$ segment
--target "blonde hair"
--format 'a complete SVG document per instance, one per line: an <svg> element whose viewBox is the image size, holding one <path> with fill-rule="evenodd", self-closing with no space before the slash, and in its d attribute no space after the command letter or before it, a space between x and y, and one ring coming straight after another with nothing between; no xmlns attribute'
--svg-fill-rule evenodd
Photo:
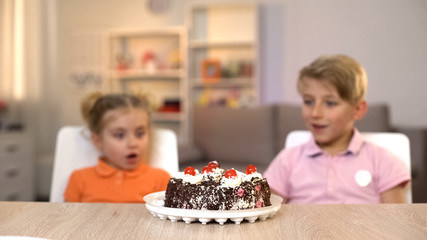
<svg viewBox="0 0 427 240"><path fill-rule="evenodd" d="M102 130L106 124L103 118L106 112L113 110L125 108L137 108L142 110L147 113L148 120L150 120L150 105L146 97L142 95L118 94L103 94L99 92L93 92L84 97L81 102L81 112L84 119L90 131L99 134Z"/></svg>
<svg viewBox="0 0 427 240"><path fill-rule="evenodd" d="M352 104L355 104L359 101L364 99L367 91L367 76L364 69L357 61L350 57L345 55L326 55L318 58L310 64L301 69L297 83L297 88L300 94L302 93L304 76L316 79L319 81L326 82L335 87L340 97Z"/></svg>

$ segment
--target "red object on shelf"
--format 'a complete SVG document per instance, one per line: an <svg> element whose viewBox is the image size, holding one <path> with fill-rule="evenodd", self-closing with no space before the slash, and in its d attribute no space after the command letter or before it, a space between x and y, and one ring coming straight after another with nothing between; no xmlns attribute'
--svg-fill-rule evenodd
<svg viewBox="0 0 427 240"><path fill-rule="evenodd" d="M142 63L145 64L149 61L152 60L156 59L155 58L155 56L153 52L151 51L146 51L142 56Z"/></svg>
<svg viewBox="0 0 427 240"><path fill-rule="evenodd" d="M178 106L163 106L157 111L160 112L180 112L180 107Z"/></svg>
<svg viewBox="0 0 427 240"><path fill-rule="evenodd" d="M166 100L161 108L159 108L158 112L180 112L180 102L179 98L178 100L172 99L174 100Z"/></svg>

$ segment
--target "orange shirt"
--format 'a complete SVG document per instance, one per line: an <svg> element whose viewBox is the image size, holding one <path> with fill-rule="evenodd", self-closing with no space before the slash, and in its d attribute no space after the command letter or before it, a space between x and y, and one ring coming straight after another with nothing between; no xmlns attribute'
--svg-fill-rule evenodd
<svg viewBox="0 0 427 240"><path fill-rule="evenodd" d="M166 190L167 184L171 176L165 171L161 169L151 167L145 163L141 163L135 170L127 171L117 169L109 165L100 159L97 166L75 170L70 177L64 196L66 202L93 202L138 203L144 203L143 197L150 193Z"/></svg>

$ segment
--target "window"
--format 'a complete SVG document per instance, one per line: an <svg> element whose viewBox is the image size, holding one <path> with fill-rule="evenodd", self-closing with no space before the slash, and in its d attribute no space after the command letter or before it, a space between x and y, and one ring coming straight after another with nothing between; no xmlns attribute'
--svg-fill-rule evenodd
<svg viewBox="0 0 427 240"><path fill-rule="evenodd" d="M24 96L24 15L24 0L2 0L0 3L0 34L2 37L0 40L0 98L8 102L12 105L16 102L21 101Z"/></svg>

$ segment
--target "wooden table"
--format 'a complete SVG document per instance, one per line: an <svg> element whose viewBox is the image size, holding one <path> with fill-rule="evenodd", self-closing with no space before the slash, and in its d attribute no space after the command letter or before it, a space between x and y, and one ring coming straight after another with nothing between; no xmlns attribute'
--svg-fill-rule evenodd
<svg viewBox="0 0 427 240"><path fill-rule="evenodd" d="M181 221L174 223L168 220L163 220L153 217L147 210L144 204L110 204L26 202L0 202L0 235L12 235L29 236L52 239L171 239L175 240L184 239L316 239L427 239L427 204L393 204L371 205L283 205L279 212L275 216L264 221L257 221L251 224L245 221L238 225L228 222L222 226L214 222L203 225L199 223L187 224Z"/></svg>

